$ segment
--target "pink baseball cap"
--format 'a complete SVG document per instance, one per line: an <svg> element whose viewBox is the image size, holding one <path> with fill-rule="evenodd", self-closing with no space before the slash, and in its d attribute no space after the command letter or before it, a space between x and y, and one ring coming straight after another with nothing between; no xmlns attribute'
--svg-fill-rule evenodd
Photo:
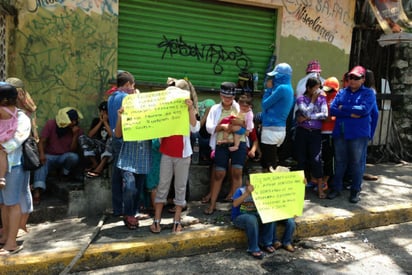
<svg viewBox="0 0 412 275"><path fill-rule="evenodd" d="M364 67L360 66L356 66L347 74L350 75L354 75L358 77L361 77L365 76L366 70Z"/></svg>

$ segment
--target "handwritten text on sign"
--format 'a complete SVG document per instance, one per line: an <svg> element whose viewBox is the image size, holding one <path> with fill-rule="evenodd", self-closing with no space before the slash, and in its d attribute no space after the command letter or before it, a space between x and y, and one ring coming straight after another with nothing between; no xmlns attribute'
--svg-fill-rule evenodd
<svg viewBox="0 0 412 275"><path fill-rule="evenodd" d="M263 223L281 220L297 216L301 216L303 211L305 186L304 183L304 175L303 171L296 171L292 172L286 172L266 173L250 174L250 181L254 188L252 196Z"/></svg>
<svg viewBox="0 0 412 275"><path fill-rule="evenodd" d="M175 87L169 87L166 90L128 95L123 100L122 104L124 108L124 112L122 116L122 123L123 139L126 141L134 141L147 140L175 135L187 135L190 133L189 126L189 121L188 108L184 100L189 98L189 92L180 89Z"/></svg>

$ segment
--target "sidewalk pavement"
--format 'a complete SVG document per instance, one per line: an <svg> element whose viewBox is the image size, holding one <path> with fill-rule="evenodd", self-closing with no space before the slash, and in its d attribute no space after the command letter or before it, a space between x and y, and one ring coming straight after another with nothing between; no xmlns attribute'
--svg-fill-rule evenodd
<svg viewBox="0 0 412 275"><path fill-rule="evenodd" d="M203 210L207 205L197 201L189 202L187 211L183 212L184 231L176 234L171 233L173 215L167 211L170 206L165 207L161 221L162 231L159 235L149 232L149 226L152 222L151 218L141 219L139 230L132 231L127 229L120 218L102 213L100 217L71 218L29 225L29 232L17 239L24 245L24 249L16 254L0 258L0 274L66 274L77 271L94 269L142 261L146 261L169 257L185 256L222 250L229 247L246 248L246 240L244 232L234 228L230 223L230 203L219 203L217 212L210 216L204 215ZM386 164L368 165L366 172L380 177L377 181L364 181L359 204L348 203L349 191L345 191L343 195L333 200L319 200L313 190L309 190L305 196L304 214L296 219L297 226L293 240L310 237L406 222L412 220L412 165L407 163L401 164Z"/></svg>

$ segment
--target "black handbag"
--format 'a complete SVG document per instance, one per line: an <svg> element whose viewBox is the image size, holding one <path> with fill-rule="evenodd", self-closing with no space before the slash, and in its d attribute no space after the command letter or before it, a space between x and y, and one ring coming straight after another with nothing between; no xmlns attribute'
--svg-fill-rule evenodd
<svg viewBox="0 0 412 275"><path fill-rule="evenodd" d="M23 169L26 170L32 171L37 169L42 166L40 159L40 156L37 142L33 136L29 136L23 144L22 143L23 158L22 163L23 161Z"/></svg>

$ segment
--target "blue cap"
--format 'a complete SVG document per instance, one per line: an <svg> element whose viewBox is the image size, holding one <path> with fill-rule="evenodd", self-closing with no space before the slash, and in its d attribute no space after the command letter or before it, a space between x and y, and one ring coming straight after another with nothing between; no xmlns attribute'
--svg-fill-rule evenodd
<svg viewBox="0 0 412 275"><path fill-rule="evenodd" d="M273 71L272 71L266 74L269 76L273 76L277 74L281 74L292 75L292 69L290 65L286 63L281 63L277 65L276 65Z"/></svg>

